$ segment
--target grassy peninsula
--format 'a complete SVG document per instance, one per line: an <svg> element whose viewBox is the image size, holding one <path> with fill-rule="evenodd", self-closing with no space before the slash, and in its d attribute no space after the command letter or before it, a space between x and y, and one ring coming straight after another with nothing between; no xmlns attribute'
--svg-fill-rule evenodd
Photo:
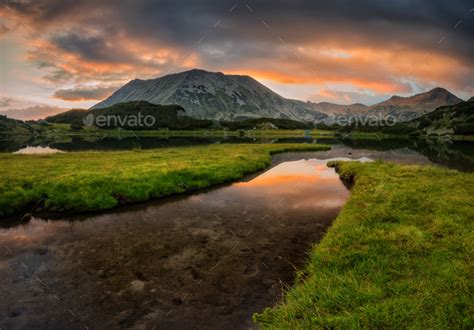
<svg viewBox="0 0 474 330"><path fill-rule="evenodd" d="M69 212L94 211L112 208L120 204L132 203L177 193L203 188L237 179L247 174L263 169L271 163L271 154L291 150L325 150L330 147L321 145L307 144L249 145L245 144L231 145L220 145L128 151L62 153L46 155L24 155L0 154L0 218L22 212L38 211Z"/></svg>

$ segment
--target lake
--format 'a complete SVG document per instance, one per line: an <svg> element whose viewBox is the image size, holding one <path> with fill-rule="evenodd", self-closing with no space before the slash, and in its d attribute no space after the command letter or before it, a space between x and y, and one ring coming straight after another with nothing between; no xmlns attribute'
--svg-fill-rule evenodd
<svg viewBox="0 0 474 330"><path fill-rule="evenodd" d="M23 154L65 152L84 151L132 150L137 149L153 149L169 147L190 146L224 143L321 143L331 145L335 148L350 148L355 150L385 152L383 157L392 160L398 155L410 153L427 159L424 163L428 162L449 167L464 172L474 172L474 142L466 141L416 140L400 139L384 139L380 140L368 139L306 138L260 138L238 137L143 137L135 136L113 137L105 136L100 138L93 137L85 138L74 137L61 140L42 139L36 138L32 139L9 141L0 141L0 152L10 152Z"/></svg>

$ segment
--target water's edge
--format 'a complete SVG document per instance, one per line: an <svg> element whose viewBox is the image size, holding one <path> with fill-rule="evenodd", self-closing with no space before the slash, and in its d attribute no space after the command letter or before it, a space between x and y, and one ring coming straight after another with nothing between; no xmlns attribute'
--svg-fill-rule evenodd
<svg viewBox="0 0 474 330"><path fill-rule="evenodd" d="M0 217L0 228L7 228L21 224L28 223L32 217L47 218L52 220L57 219L81 219L102 214L126 212L138 208L146 207L152 203L165 203L172 200L185 198L197 193L205 192L223 187L228 186L234 183L248 181L284 161L274 162L274 156L279 154L313 152L324 151L324 149L316 150L300 150L291 148L269 152L269 159L265 162L264 166L254 171L247 173L242 173L242 177L230 179L226 181L214 184L199 188L188 188L186 191L173 193L151 198L146 200L133 202L121 202L116 206L110 208L106 208L98 210L74 211L57 211L45 210L37 211L25 210L17 214L5 217ZM324 145L319 145L324 147Z"/></svg>

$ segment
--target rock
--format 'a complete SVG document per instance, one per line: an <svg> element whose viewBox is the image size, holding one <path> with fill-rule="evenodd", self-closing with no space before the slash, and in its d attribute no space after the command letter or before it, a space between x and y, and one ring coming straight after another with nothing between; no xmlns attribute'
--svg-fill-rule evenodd
<svg viewBox="0 0 474 330"><path fill-rule="evenodd" d="M143 291L145 286L145 282L140 280L135 280L130 283L131 287L131 290L137 292L141 292Z"/></svg>

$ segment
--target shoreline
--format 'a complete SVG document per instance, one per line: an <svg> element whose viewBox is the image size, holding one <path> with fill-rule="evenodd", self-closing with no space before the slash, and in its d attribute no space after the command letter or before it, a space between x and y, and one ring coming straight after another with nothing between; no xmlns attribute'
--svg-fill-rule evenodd
<svg viewBox="0 0 474 330"><path fill-rule="evenodd" d="M303 328L416 327L441 328L453 327L468 328L474 325L473 313L474 303L470 297L469 280L472 269L473 233L472 215L474 211L474 175L430 166L400 165L381 162L366 163L346 162L332 162L327 165L335 167L342 181L351 187L351 196L321 241L313 246L303 270L298 273L296 283L290 287L279 304L254 315L254 321L262 328Z"/></svg>

